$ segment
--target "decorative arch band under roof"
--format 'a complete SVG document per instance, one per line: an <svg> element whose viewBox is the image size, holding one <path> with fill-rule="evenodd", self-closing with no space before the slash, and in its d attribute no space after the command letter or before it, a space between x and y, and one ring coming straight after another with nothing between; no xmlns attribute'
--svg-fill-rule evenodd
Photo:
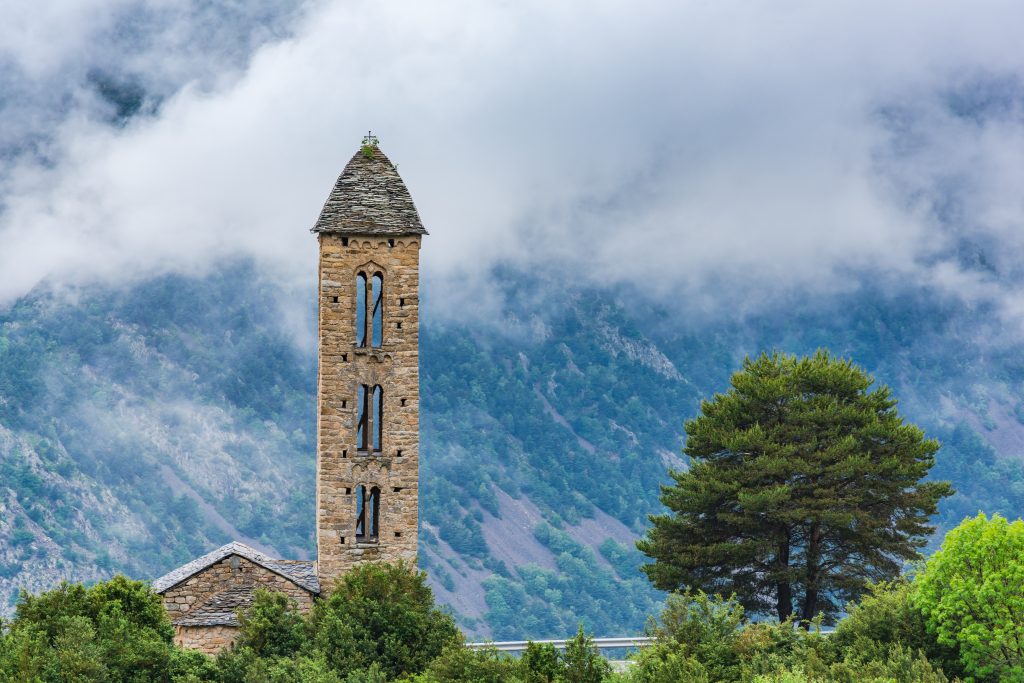
<svg viewBox="0 0 1024 683"><path fill-rule="evenodd" d="M378 147L375 138L368 136L363 145L350 160L339 177L324 206L312 232L348 235L393 235L428 234L423 226L410 194L394 165Z"/></svg>

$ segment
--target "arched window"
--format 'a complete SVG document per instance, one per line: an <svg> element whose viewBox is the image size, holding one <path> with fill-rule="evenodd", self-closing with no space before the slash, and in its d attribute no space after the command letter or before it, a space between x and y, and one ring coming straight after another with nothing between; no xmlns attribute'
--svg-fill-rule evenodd
<svg viewBox="0 0 1024 683"><path fill-rule="evenodd" d="M368 446L370 427L369 420L370 416L369 403L370 394L369 387L364 384L358 386L357 407L357 425L356 446L359 451L366 451Z"/></svg>
<svg viewBox="0 0 1024 683"><path fill-rule="evenodd" d="M365 273L360 272L356 278L356 347L366 347L366 332L367 278Z"/></svg>
<svg viewBox="0 0 1024 683"><path fill-rule="evenodd" d="M365 536L366 508L365 510L366 487L360 484L356 490L356 538L357 542L365 540Z"/></svg>
<svg viewBox="0 0 1024 683"><path fill-rule="evenodd" d="M382 346L383 316L383 276L380 272L373 274L372 283L372 301L371 318L372 322L371 341L371 345L376 348Z"/></svg>
<svg viewBox="0 0 1024 683"><path fill-rule="evenodd" d="M370 491L367 506L369 514L369 527L370 541L376 541L378 537L379 527L379 511L380 489L374 486Z"/></svg>
<svg viewBox="0 0 1024 683"><path fill-rule="evenodd" d="M374 385L372 395L372 418L373 432L372 445L374 452L380 452L382 448L383 421L382 417L383 409L383 394L381 385Z"/></svg>
<svg viewBox="0 0 1024 683"><path fill-rule="evenodd" d="M379 508L380 490L376 486L368 490L366 486L359 485L356 492L356 542L374 542L378 539L379 527Z"/></svg>

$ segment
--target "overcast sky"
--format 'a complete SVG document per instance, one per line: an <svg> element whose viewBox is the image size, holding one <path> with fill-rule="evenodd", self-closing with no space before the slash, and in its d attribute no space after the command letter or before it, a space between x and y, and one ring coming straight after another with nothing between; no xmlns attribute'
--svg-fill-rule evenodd
<svg viewBox="0 0 1024 683"><path fill-rule="evenodd" d="M12 0L0 11L0 302L9 302L45 279L59 283L127 280L156 270L202 273L222 258L247 254L290 282L313 282L316 248L309 231L337 175L371 127L409 187L430 232L423 249L426 279L480 283L495 263L529 264L579 280L641 283L654 294L708 305L751 306L795 293L841 291L882 278L916 287L931 286L968 301L995 301L1009 318L1023 319L1024 207L1024 3L995 2L610 1L251 2L224 9L170 0ZM138 114L122 117L101 94L111 87L140 94Z"/></svg>

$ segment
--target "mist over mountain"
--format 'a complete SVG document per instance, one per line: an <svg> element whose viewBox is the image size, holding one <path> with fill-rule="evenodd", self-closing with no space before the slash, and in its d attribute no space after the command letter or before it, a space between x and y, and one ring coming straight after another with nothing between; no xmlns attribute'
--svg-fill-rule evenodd
<svg viewBox="0 0 1024 683"><path fill-rule="evenodd" d="M632 289L584 287L509 270L492 274L503 295L502 323L424 319L422 338L421 562L438 594L470 632L502 638L565 635L581 619L598 634L635 633L662 598L636 569L643 559L631 546L653 511L669 468L684 468L682 422L697 412L700 399L723 389L744 356L774 349L803 354L823 346L853 359L895 390L904 414L943 442L934 476L951 479L960 493L943 505L938 523L945 529L980 509L1015 516L1024 504L1024 361L1017 347L991 343L992 310L970 308L926 290L896 294L871 288L838 299L810 297L743 320L692 315L645 299ZM315 351L298 340L313 334L313 293L283 289L252 263L237 262L208 277L161 276L126 289L91 287L72 296L40 288L0 313L0 592L9 610L19 587L38 591L61 579L94 580L120 572L152 578L230 539L240 539L284 557L313 556ZM301 320L306 334L293 333L281 320Z"/></svg>
<svg viewBox="0 0 1024 683"><path fill-rule="evenodd" d="M682 297L711 311L726 307L749 312L804 291L846 293L880 277L923 284L972 304L996 303L1000 314L1019 328L1021 225L1023 59L1014 28L1023 19L1019 5L995 0L956 7L916 1L897 11L890 3L774 4L651 3L642 10L615 4L522 2L513 4L348 2L158 3L134 0L49 1L12 4L0 41L0 78L5 86L0 131L0 299L9 303L41 282L124 284L164 273L207 274L231 258L252 258L291 284L308 281L313 254L297 235L312 224L340 168L370 127L398 165L431 235L424 245L424 270L454 293L434 310L435 317L479 309L492 314L501 291L486 286L494 267L553 269L590 285L631 284L663 297Z"/></svg>

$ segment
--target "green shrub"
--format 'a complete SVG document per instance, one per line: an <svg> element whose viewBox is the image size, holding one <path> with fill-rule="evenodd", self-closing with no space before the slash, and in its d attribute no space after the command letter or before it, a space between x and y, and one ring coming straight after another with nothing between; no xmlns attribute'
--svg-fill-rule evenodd
<svg viewBox="0 0 1024 683"><path fill-rule="evenodd" d="M322 656L272 657L260 657L250 648L244 647L222 653L218 658L218 666L217 675L208 679L199 679L219 683L350 683L386 683L386 679L378 673L378 678L365 677L366 672L352 672L349 677L342 676L332 669Z"/></svg>
<svg viewBox="0 0 1024 683"><path fill-rule="evenodd" d="M316 603L308 616L303 615L286 595L258 591L248 613L240 618L241 633L234 649L221 654L217 659L218 682L223 683L290 683L380 683L423 672L447 645L461 645L461 636L451 616L437 607L424 574L401 562L395 565L380 563L363 564L348 572L326 598Z"/></svg>
<svg viewBox="0 0 1024 683"><path fill-rule="evenodd" d="M566 648L562 660L562 670L557 680L567 683L600 683L611 674L610 665L601 655L598 649L594 646L593 641L585 632L581 623L575 637L566 643Z"/></svg>
<svg viewBox="0 0 1024 683"><path fill-rule="evenodd" d="M520 660L520 666L525 683L553 683L561 672L563 667L562 657L556 648L551 643L541 643L529 642Z"/></svg>
<svg viewBox="0 0 1024 683"><path fill-rule="evenodd" d="M633 666L629 673L628 680L632 683L676 683L683 681L698 683L709 683L708 670L698 661L690 655L667 648L648 647L641 650L633 660Z"/></svg>
<svg viewBox="0 0 1024 683"><path fill-rule="evenodd" d="M752 679L752 683L815 683L804 673L803 668L798 668L791 670L784 670L776 673L759 675Z"/></svg>
<svg viewBox="0 0 1024 683"><path fill-rule="evenodd" d="M941 669L924 656L924 645L930 642L920 613L915 623L904 581L897 590L890 586L878 587L864 603L851 607L851 615L841 623L839 632L830 636L796 627L792 622L770 622L750 623L744 620L742 607L733 601L698 593L671 596L659 622L649 628L656 641L633 656L634 665L625 678L632 683L720 682L729 683L942 683L948 680Z"/></svg>
<svg viewBox="0 0 1024 683"><path fill-rule="evenodd" d="M966 520L948 533L941 548L929 559L925 568L915 579L913 601L926 617L929 630L937 635L938 642L950 648L958 648L965 671L977 681L997 681L1009 683L1024 681L1024 521L1010 522L995 514L990 520L983 514Z"/></svg>
<svg viewBox="0 0 1024 683"><path fill-rule="evenodd" d="M453 644L446 648L442 654L432 662L425 673L413 679L417 683L525 683L526 679L520 678L520 666L517 661L493 649L471 650L460 644Z"/></svg>
<svg viewBox="0 0 1024 683"><path fill-rule="evenodd" d="M940 667L947 676L959 676L964 674L957 649L939 643L934 633L929 632L925 615L914 603L912 597L914 586L905 577L894 581L872 585L860 602L848 604L848 614L838 625L828 643L835 659L843 659L843 652L856 652L864 660L871 658L886 659L893 645L898 645L912 652L923 652L928 660Z"/></svg>
<svg viewBox="0 0 1024 683"><path fill-rule="evenodd" d="M740 636L744 622L744 610L737 602L699 592L693 594L688 593L669 595L659 621L650 623L648 632L656 641L636 659L640 680L663 680L661 670L692 666L691 662L697 662L711 681L735 680L738 675L739 658L735 645Z"/></svg>
<svg viewBox="0 0 1024 683"><path fill-rule="evenodd" d="M435 606L433 593L426 583L426 575L401 562L395 565L372 563L360 565L343 576L329 596L315 605L309 620L310 640L308 647L323 653L333 670L346 675L352 671L367 670L375 663L389 679L422 672L447 646L461 644L462 637L451 615Z"/></svg>
<svg viewBox="0 0 1024 683"><path fill-rule="evenodd" d="M307 631L304 619L293 600L284 594L257 589L251 607L239 616L240 630L237 647L250 647L256 655L262 657L288 657L298 652L307 638Z"/></svg>
<svg viewBox="0 0 1024 683"><path fill-rule="evenodd" d="M846 651L843 659L829 663L816 656L807 657L803 662L754 679L760 683L781 683L785 681L816 683L947 683L948 678L919 651L913 652L899 645L894 645L882 656L867 656L855 651Z"/></svg>
<svg viewBox="0 0 1024 683"><path fill-rule="evenodd" d="M118 576L89 588L67 583L36 597L23 593L16 607L15 618L6 625L8 633L0 638L0 681L31 681L40 683L80 681L116 681L128 683L141 683L194 680L211 672L208 659L201 655L179 652L172 644L173 631L160 598L145 584Z"/></svg>

